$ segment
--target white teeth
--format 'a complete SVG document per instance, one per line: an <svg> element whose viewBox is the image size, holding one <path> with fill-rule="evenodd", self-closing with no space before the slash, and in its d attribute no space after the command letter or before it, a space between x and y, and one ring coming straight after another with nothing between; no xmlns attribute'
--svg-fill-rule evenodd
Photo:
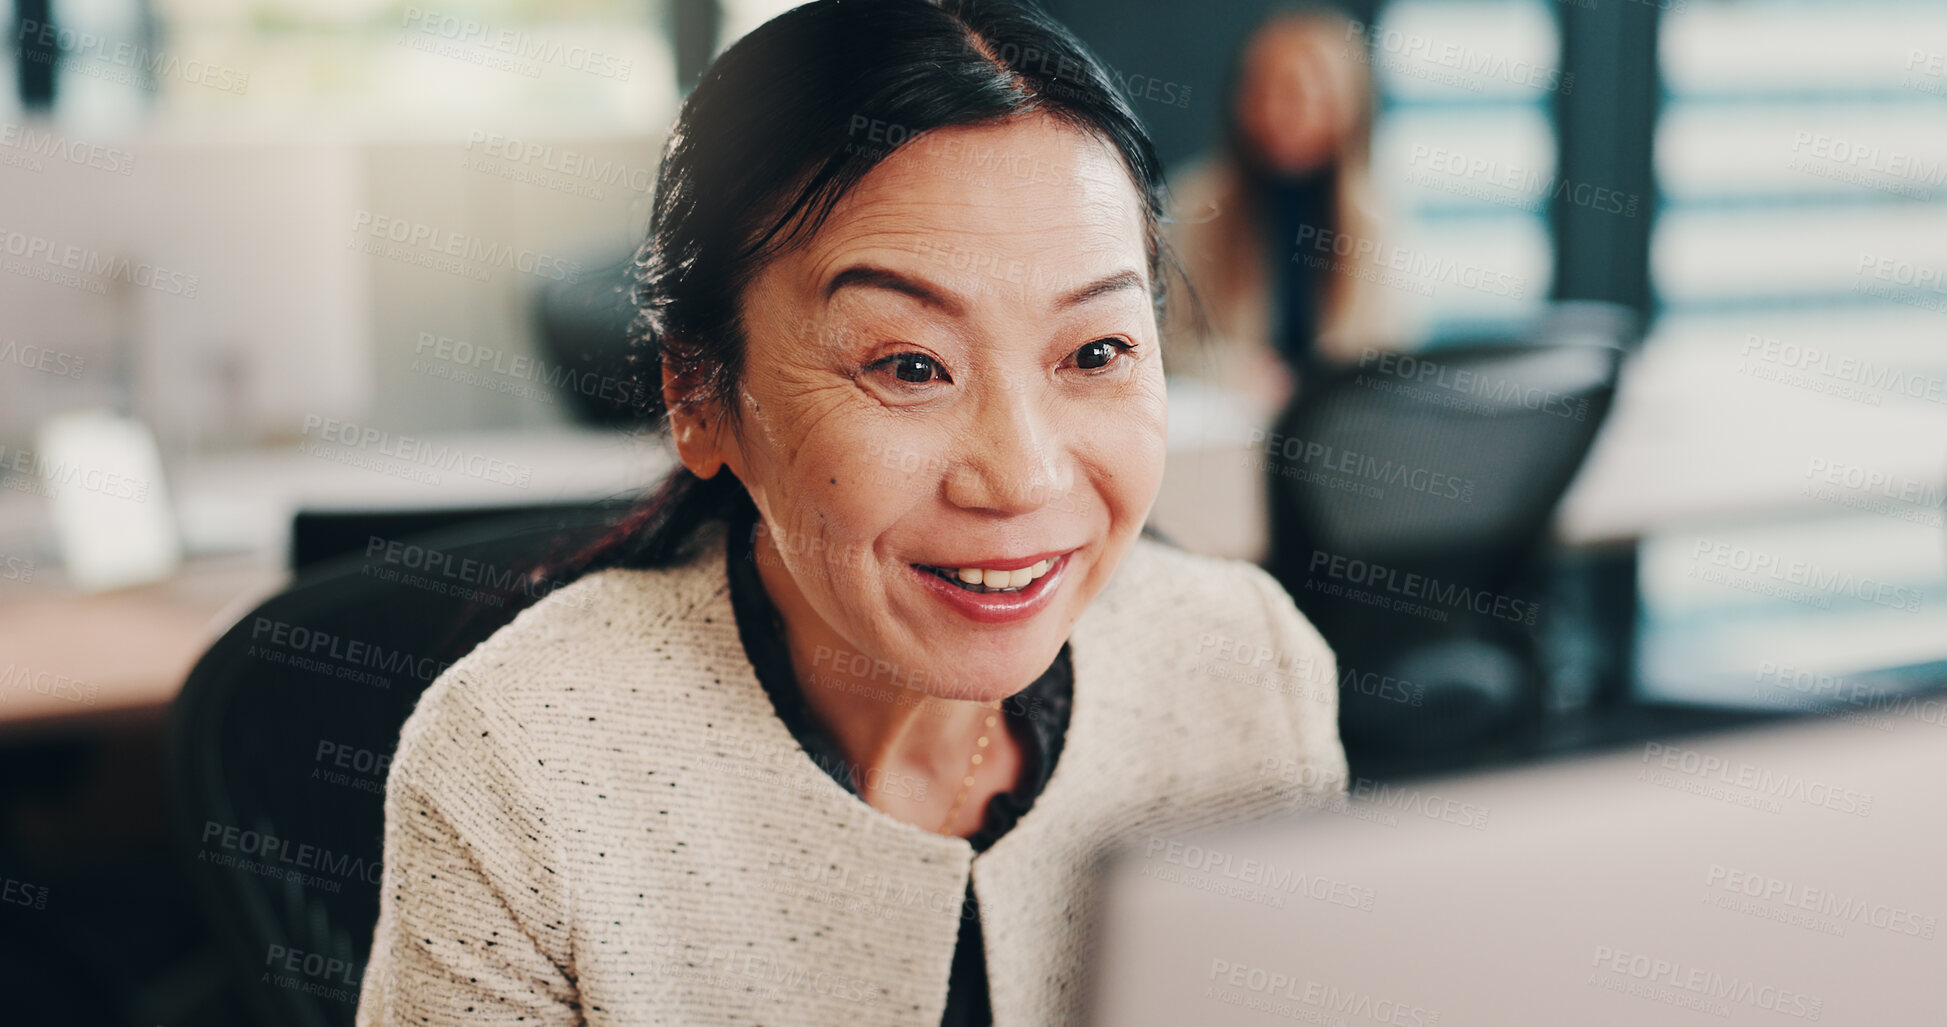
<svg viewBox="0 0 1947 1027"><path fill-rule="evenodd" d="M943 569L951 576L966 584L981 585L988 588L1021 588L1047 573L1052 565L1052 560L1041 560L1031 566L1012 570L998 570L982 568L971 568Z"/></svg>

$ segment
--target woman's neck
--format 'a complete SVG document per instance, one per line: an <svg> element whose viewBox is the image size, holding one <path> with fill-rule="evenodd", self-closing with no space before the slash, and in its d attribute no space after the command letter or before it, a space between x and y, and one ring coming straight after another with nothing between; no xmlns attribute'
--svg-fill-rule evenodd
<svg viewBox="0 0 1947 1027"><path fill-rule="evenodd" d="M1015 786L1021 763L1018 747L992 705L936 697L899 683L912 672L852 652L851 645L835 633L805 600L781 560L769 532L759 531L752 544L760 580L780 617L793 674L809 707L846 757L868 803L932 831L969 774L970 757L980 752L973 788L960 818L967 830L949 828L948 833L965 834L978 827L987 797ZM984 735L989 743L983 749L976 741Z"/></svg>

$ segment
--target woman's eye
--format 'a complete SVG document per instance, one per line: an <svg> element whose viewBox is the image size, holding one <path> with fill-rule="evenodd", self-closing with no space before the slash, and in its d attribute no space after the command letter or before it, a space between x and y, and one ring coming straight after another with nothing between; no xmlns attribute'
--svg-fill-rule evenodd
<svg viewBox="0 0 1947 1027"><path fill-rule="evenodd" d="M1092 341L1079 348L1074 354L1077 367L1086 370L1103 368L1112 362L1121 352L1132 347L1116 339L1105 338Z"/></svg>
<svg viewBox="0 0 1947 1027"><path fill-rule="evenodd" d="M904 382L911 383L923 383L937 379L946 380L947 376L936 360L922 353L911 352L893 355L881 363L890 365L895 377Z"/></svg>

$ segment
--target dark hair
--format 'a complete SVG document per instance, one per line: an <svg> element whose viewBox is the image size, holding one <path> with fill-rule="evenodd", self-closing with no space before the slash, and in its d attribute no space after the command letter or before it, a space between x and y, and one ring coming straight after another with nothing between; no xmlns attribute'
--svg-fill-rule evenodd
<svg viewBox="0 0 1947 1027"><path fill-rule="evenodd" d="M736 429L745 342L739 317L742 291L767 261L817 231L843 196L898 147L933 129L991 123L1030 113L1047 114L1100 138L1119 154L1142 198L1153 303L1161 321L1165 270L1176 267L1160 234L1166 203L1160 165L1145 129L1105 68L1078 38L1040 9L1023 0L817 0L781 14L740 39L713 62L681 108L663 151L647 240L635 259L636 330L634 364L644 415L659 422L665 414L662 367L671 367L691 399L711 400ZM705 481L680 465L606 537L553 572L557 577L612 566L651 567L669 564L697 525L749 509L748 493L727 467Z"/></svg>

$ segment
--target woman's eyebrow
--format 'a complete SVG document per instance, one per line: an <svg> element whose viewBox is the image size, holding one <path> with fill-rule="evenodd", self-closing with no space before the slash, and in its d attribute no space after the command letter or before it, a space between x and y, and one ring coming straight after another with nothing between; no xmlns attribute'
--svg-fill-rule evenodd
<svg viewBox="0 0 1947 1027"><path fill-rule="evenodd" d="M840 289L848 287L875 288L901 293L956 317L964 314L964 304L956 297L922 280L880 266L860 264L851 266L837 273L823 288L823 296L828 303Z"/></svg>
<svg viewBox="0 0 1947 1027"><path fill-rule="evenodd" d="M903 294L954 316L964 315L964 303L956 296L920 279L881 266L861 264L849 266L833 276L822 291L827 304L840 289L848 287L875 288ZM1147 287L1145 277L1137 271L1125 268L1067 293L1055 301L1055 309L1065 309L1085 303L1104 295L1127 290L1145 291Z"/></svg>
<svg viewBox="0 0 1947 1027"><path fill-rule="evenodd" d="M1070 292L1057 301L1056 309L1063 309L1084 303L1103 295L1129 289L1141 291L1146 290L1145 278L1138 272L1131 269L1123 269Z"/></svg>

